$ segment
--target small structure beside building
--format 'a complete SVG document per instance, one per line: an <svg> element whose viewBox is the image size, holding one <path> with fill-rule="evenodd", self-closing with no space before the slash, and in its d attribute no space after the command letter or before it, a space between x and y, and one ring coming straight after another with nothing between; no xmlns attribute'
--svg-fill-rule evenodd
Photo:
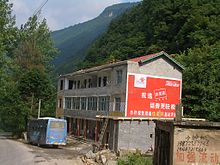
<svg viewBox="0 0 220 165"><path fill-rule="evenodd" d="M178 121L180 122L172 121L160 121L156 121L155 141L154 160L154 165L214 165L220 165L220 122L193 121Z"/></svg>
<svg viewBox="0 0 220 165"><path fill-rule="evenodd" d="M182 66L180 65L166 53L164 51L140 57L123 61L116 62L78 71L60 76L58 83L57 103L56 116L62 118L66 118L68 123L68 133L85 139L90 139L108 146L110 149L115 151L137 149L146 152L153 149L154 145L154 133L155 125L152 119L174 119L176 112L176 104L181 103L182 71Z"/></svg>

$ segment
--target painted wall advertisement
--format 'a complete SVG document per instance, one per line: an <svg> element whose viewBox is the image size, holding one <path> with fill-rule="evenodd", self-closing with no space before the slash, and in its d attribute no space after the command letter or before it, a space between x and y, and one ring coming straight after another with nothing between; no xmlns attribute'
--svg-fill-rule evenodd
<svg viewBox="0 0 220 165"><path fill-rule="evenodd" d="M212 129L208 130L202 129L182 129L180 128L175 131L174 149L173 160L175 165L193 165L191 164L198 165L219 165L220 163L220 130L216 130Z"/></svg>
<svg viewBox="0 0 220 165"><path fill-rule="evenodd" d="M175 113L176 105L180 103L181 87L181 80L174 79L170 78L157 77L141 74L128 74L127 95L127 107L126 116L129 117L137 117L160 118L173 118L175 117Z"/></svg>

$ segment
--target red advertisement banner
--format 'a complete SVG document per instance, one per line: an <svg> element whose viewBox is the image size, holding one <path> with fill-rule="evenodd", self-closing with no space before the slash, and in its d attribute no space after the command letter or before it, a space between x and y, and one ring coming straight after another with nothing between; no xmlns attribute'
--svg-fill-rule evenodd
<svg viewBox="0 0 220 165"><path fill-rule="evenodd" d="M174 118L175 116L175 110L176 104L180 104L181 86L181 80L166 78L155 77L141 74L130 74L128 75L127 94L127 105L126 116L129 117L136 117L159 118Z"/></svg>

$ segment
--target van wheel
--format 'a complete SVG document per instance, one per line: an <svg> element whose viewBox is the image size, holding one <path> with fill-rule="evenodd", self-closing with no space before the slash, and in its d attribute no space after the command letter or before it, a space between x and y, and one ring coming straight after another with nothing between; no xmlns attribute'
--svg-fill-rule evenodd
<svg viewBox="0 0 220 165"><path fill-rule="evenodd" d="M53 145L53 148L58 148L60 146L56 145Z"/></svg>

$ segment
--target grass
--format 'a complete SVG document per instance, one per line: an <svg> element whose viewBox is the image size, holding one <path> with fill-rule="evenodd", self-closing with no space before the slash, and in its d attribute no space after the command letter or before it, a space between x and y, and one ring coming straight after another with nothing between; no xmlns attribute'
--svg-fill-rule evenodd
<svg viewBox="0 0 220 165"><path fill-rule="evenodd" d="M146 156L144 156L140 154L129 154L129 155L123 158L120 158L118 161L118 165L152 165L152 157Z"/></svg>

